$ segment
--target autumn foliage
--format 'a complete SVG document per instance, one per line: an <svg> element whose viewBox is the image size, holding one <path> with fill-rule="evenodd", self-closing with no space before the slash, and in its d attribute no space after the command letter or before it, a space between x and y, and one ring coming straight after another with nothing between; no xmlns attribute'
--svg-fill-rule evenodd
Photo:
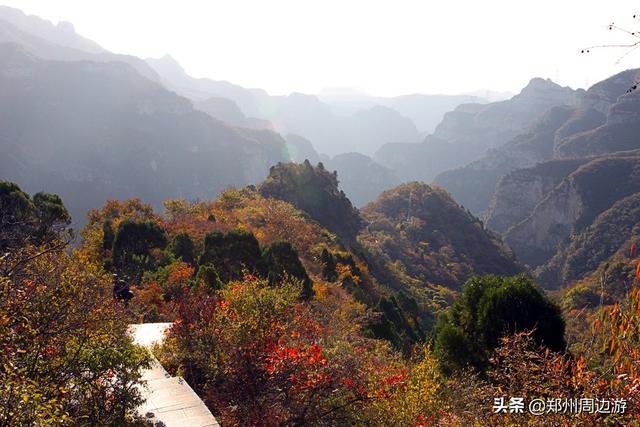
<svg viewBox="0 0 640 427"><path fill-rule="evenodd" d="M210 202L167 201L162 217L141 201L108 201L103 208L91 211L78 248L70 254L52 240L36 246L27 238L23 247L0 259L3 299L0 305L0 343L1 349L0 424L95 424L107 420L112 424L137 422L132 411L139 402L139 371L149 363L146 354L131 343L125 332L127 322L173 321L164 345L153 351L169 373L184 377L223 425L398 426L631 425L638 422L640 295L637 285L637 265L629 257L608 266L602 280L587 278L561 295L567 326L556 303L525 276L472 276L476 272L493 269L492 262L510 272L516 265L489 233L456 252L452 248L465 236L447 231L440 214L453 208L447 195L436 189L410 184L397 191L411 193L411 211L392 192L366 210L369 226L351 246L289 203L249 188L226 191ZM624 414L497 414L492 411L493 399L504 395L531 398L626 398L627 410ZM126 305L112 297L113 274L127 282L134 296ZM475 233L483 227L469 215L458 212L454 219ZM281 176L284 186L310 174L305 165L291 176ZM494 254L487 264L474 263L476 253L489 250ZM434 331L435 313L441 312L440 324Z"/></svg>
<svg viewBox="0 0 640 427"><path fill-rule="evenodd" d="M426 355L428 367L418 364L416 370L421 376L411 376L411 367L381 341L363 338L358 321L365 315L361 307L353 306L351 311L340 315L338 296L320 292L324 310L316 310L313 304L301 303L298 298L300 284L284 283L274 289L265 281L249 276L230 285L214 297L192 293L181 305L178 318L160 354L164 365L184 375L190 383L196 386L214 412L228 425L339 425L355 423L382 425L383 421L415 419L432 414L438 377L435 361ZM394 409L401 402L406 402L408 412L399 415ZM336 310L333 314L328 312L333 305ZM420 401L427 394L431 400Z"/></svg>
<svg viewBox="0 0 640 427"><path fill-rule="evenodd" d="M14 246L0 257L0 426L52 425L128 425L135 422L135 410L141 399L139 390L141 369L149 365L149 353L132 344L127 332L127 318L122 306L113 302L109 278L99 267L72 253L67 252L62 230L49 226L22 230L10 236ZM44 243L33 235L42 236L43 231L48 237Z"/></svg>

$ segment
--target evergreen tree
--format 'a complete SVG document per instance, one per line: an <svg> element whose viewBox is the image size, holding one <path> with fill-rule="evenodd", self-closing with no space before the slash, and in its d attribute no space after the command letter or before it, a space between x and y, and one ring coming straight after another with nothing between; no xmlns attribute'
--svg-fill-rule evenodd
<svg viewBox="0 0 640 427"><path fill-rule="evenodd" d="M150 251L155 248L162 249L167 245L167 239L164 231L155 221L135 221L127 219L120 224L115 234L112 251L113 262L119 274L130 280L138 281L141 277L143 272L152 267L152 261L150 257Z"/></svg>
<svg viewBox="0 0 640 427"><path fill-rule="evenodd" d="M266 276L271 286L276 285L283 281L288 275L301 281L303 285L301 293L301 298L308 299L313 296L312 282L299 259L297 251L293 247L288 241L275 241L264 249L262 256L263 265L266 270Z"/></svg>
<svg viewBox="0 0 640 427"><path fill-rule="evenodd" d="M180 233L173 237L169 245L169 250L176 258L181 259L191 265L196 265L195 246L190 236L186 233Z"/></svg>
<svg viewBox="0 0 640 427"><path fill-rule="evenodd" d="M5 181L0 181L0 251L19 247L28 242L37 245L51 241L60 237L66 232L71 230L67 228L71 222L71 218L60 197L56 195L41 192L34 195L32 200L29 195L22 191L17 184Z"/></svg>
<svg viewBox="0 0 640 427"><path fill-rule="evenodd" d="M436 328L435 348L443 364L444 369L449 372L467 366L472 366L481 371L488 367L489 355L499 344L502 337L522 331L533 330L532 338L538 343L556 351L563 351L565 347L564 333L565 325L559 307L546 297L527 276L521 275L510 277L490 275L479 277L473 277L466 283L459 297L450 310L439 318Z"/></svg>
<svg viewBox="0 0 640 427"><path fill-rule="evenodd" d="M327 248L323 248L321 255L321 262L323 266L322 275L325 280L332 282L337 279L337 275L335 259L331 253L329 252Z"/></svg>
<svg viewBox="0 0 640 427"><path fill-rule="evenodd" d="M259 244L252 232L235 230L225 234L217 231L207 234L204 241L204 250L199 260L199 265L211 264L215 267L222 282L226 283L232 280L237 280L241 278L244 272L257 273L261 270L261 253Z"/></svg>

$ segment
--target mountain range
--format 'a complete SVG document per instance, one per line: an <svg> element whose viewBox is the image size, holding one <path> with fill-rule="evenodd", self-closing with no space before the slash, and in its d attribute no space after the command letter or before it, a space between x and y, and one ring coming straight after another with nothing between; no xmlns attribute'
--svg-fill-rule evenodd
<svg viewBox="0 0 640 427"><path fill-rule="evenodd" d="M556 105L538 117L527 130L463 167L442 173L436 178L436 182L451 192L455 199L483 217L487 227L501 234L519 260L529 265L532 273L542 285L552 288L559 288L590 274L613 258L627 252L638 230L633 216L640 170L640 140L636 137L640 126L640 94L631 89L639 77L639 70L627 70L594 85L585 92L576 92L577 103Z"/></svg>
<svg viewBox="0 0 640 427"><path fill-rule="evenodd" d="M336 171L334 180L355 208L361 208L370 223L379 223L380 193L407 199L419 194L430 200L446 200L445 205L461 204L467 222L476 224L508 259L511 250L546 287L557 288L592 272L624 249L637 231L633 214L636 208L640 168L640 94L630 89L640 78L639 70L624 71L585 90L562 87L547 79L534 78L515 97L488 101L475 95L412 95L397 97L375 97L354 91L328 90L316 95L296 93L279 97L224 81L189 76L178 62L170 56L145 60L108 51L78 34L70 23L55 24L7 7L0 7L0 86L3 96L0 106L0 179L14 180L29 192L44 190L60 194L79 224L87 210L102 204L105 199L140 197L158 207L167 198L211 199L226 188L259 184L272 172L274 165L290 162L316 164L328 171ZM425 240L407 241L406 230L429 224L431 212L417 218L404 211L404 222L392 215L380 223L386 243L404 246L408 264L419 263ZM448 252L448 258L464 259L461 241L447 245L451 233L441 239L435 229L430 231L428 243ZM427 188L398 185L416 181L436 184ZM428 276L418 270L415 281ZM502 249L500 238L511 247Z"/></svg>
<svg viewBox="0 0 640 427"><path fill-rule="evenodd" d="M190 102L143 77L127 64L121 62L51 61L35 57L16 44L1 44L0 49L0 86L4 99L0 106L0 146L4 154L0 162L1 178L18 180L26 189L47 190L57 189L77 219L89 209L98 206L107 198L130 198L140 195L157 206L167 197L183 197L189 199L212 197L228 186L241 186L256 182L266 177L270 164L287 159L284 139L272 132L233 128L193 108Z"/></svg>
<svg viewBox="0 0 640 427"><path fill-rule="evenodd" d="M480 99L473 96L439 96L421 95L393 98L366 97L366 105L348 114L339 114L336 107L312 95L270 96L265 90L244 88L230 82L191 78L172 57L142 60L136 57L111 53L94 42L77 34L70 23L53 24L36 16L28 16L16 9L0 6L0 42L3 46L4 66L5 85L14 86L7 94L24 106L12 112L13 126L3 131L3 147L6 153L1 178L25 179L24 185L27 190L47 189L54 181L72 187L90 179L97 190L92 197L78 196L86 191L78 187L68 193L61 191L75 217L104 197L123 197L136 193L155 203L167 197L206 198L231 185L244 185L261 181L272 163L292 159L300 162L315 155L340 173L344 189L359 207L400 181L394 173L364 154L389 141L416 141L426 122L435 123L446 110L459 102ZM116 116L138 129L119 136L128 149L141 152L152 149L172 165L170 176L157 178L155 169L147 170L142 163L135 167L122 161L117 154L103 153L95 158L79 157L81 152L112 138L114 124L100 122ZM181 151L184 157L198 157L203 166L189 171L190 178L173 175L179 172L178 162L190 162L160 149L159 144L168 150ZM303 157L276 132L285 135L297 135L309 141L309 150ZM103 110L100 116L83 116L94 99L90 96L100 97ZM25 119L37 103L43 111L41 119L27 129ZM194 138L191 127L175 125L184 120L199 122L204 129ZM44 123L53 122L58 129L40 140L34 134L45 133ZM143 127L135 125L142 110L146 112L149 123ZM56 85L61 89L58 93L38 91L49 85ZM56 171L60 164L64 146L69 164ZM413 117L421 124L420 132L412 120L391 107L395 107ZM127 172L109 176L112 164ZM55 79L45 71L53 68L63 70ZM26 177L26 171L37 165L40 172ZM24 114L23 120L15 120L19 110ZM210 151L211 159L203 155L202 149ZM334 160L324 153L339 155ZM61 111L68 111L64 118L58 115ZM160 109L166 117L159 119ZM136 167L141 169L133 178ZM227 155L235 159L226 162ZM172 130L164 133L163 126ZM155 125L152 120L164 121Z"/></svg>
<svg viewBox="0 0 640 427"><path fill-rule="evenodd" d="M272 96L262 89L249 89L224 81L191 77L173 57L167 55L159 59L147 58L147 63L160 75L163 82L167 87L192 100L198 105L206 105L211 98L225 98L234 102L236 106L228 106L229 110L240 110L244 116L252 120L269 121L270 125L262 122L262 126L269 126L283 134L294 133L309 139L317 151L323 154L332 155L355 151L371 155L381 146L390 142L416 142L423 135L432 131L446 112L462 103L471 102L486 102L482 97L470 95L431 95L417 94L394 97L376 97L352 91L323 91L318 96L295 93L285 96ZM221 116L229 113L218 111Z"/></svg>

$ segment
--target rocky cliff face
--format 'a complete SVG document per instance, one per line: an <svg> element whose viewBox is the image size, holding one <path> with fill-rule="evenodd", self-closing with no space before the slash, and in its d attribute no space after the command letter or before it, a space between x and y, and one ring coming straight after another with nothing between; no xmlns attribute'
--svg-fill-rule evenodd
<svg viewBox="0 0 640 427"><path fill-rule="evenodd" d="M501 177L514 170L531 166L541 161L549 159L553 150L554 136L556 131L574 113L575 108L567 106L558 106L550 109L525 132L515 137L508 143L499 148L490 150L482 157L463 167L444 172L435 177L435 182L451 192L455 199L468 208L474 213L480 215L487 209L495 188Z"/></svg>
<svg viewBox="0 0 640 427"><path fill-rule="evenodd" d="M536 206L532 215L520 223L509 229L505 236L505 240L514 250L520 260L532 266L538 265L549 259L571 232L574 224L582 214L584 209L584 204L574 182L570 180L554 190L540 203Z"/></svg>
<svg viewBox="0 0 640 427"><path fill-rule="evenodd" d="M450 140L458 137L462 134L467 134L475 129L475 118L483 109L487 108L487 105L475 103L471 103L467 104L463 104L457 107L452 111L446 113L441 121L436 127L434 131L434 136L444 140Z"/></svg>
<svg viewBox="0 0 640 427"><path fill-rule="evenodd" d="M639 146L635 136L640 129L640 94L627 92L638 76L638 70L630 70L611 77L593 86L586 92L576 92L573 100L562 106L551 108L529 129L497 148L489 151L481 158L463 167L444 172L436 177L436 181L452 193L456 199L477 214L483 214L491 202L495 187L501 177L514 170L530 167L537 163L557 159L581 158L635 149ZM529 98L550 102L567 99L567 95L559 91L552 91L544 81L534 80L519 96L528 94ZM514 98L513 115L517 118L518 104Z"/></svg>
<svg viewBox="0 0 640 427"><path fill-rule="evenodd" d="M640 232L640 193L636 193L621 199L595 218L592 224L579 233L571 237L570 241L566 244L546 263L536 269L534 273L540 283L549 288L558 288L563 284L578 280L586 275L595 271L603 263L609 260L618 253L628 254L630 246L635 243Z"/></svg>
<svg viewBox="0 0 640 427"><path fill-rule="evenodd" d="M605 115L609 113L610 107L618 101L619 97L625 95L640 76L640 70L636 69L630 69L612 76L591 86L583 98L582 103L585 107L594 109Z"/></svg>
<svg viewBox="0 0 640 427"><path fill-rule="evenodd" d="M554 158L583 157L593 155L598 155L640 148L640 143L636 137L640 128L640 94L636 91L629 93L629 89L637 80L640 76L640 70L628 70L603 81L590 88L583 100L581 108L585 113L585 117L590 114L592 123L601 122L596 126L572 129L576 122L568 123L563 131L556 140L554 151Z"/></svg>
<svg viewBox="0 0 640 427"><path fill-rule="evenodd" d="M566 177L538 203L528 217L507 230L504 236L505 241L512 247L519 259L533 267L539 266L547 262L562 246L568 242L572 234L580 232L593 223L597 216L612 206L615 202L640 190L640 157L635 155L595 158L580 166Z"/></svg>
<svg viewBox="0 0 640 427"><path fill-rule="evenodd" d="M582 159L569 159L542 163L533 167L520 169L511 172L502 177L497 186L491 203L485 217L485 223L488 228L499 233L504 233L511 227L523 221L533 212L535 208L565 177L588 160Z"/></svg>
<svg viewBox="0 0 640 427"><path fill-rule="evenodd" d="M634 92L620 97L616 103L610 108L604 124L592 130L575 134L559 141L555 149L555 158L583 157L632 150L640 148L640 141L637 137L640 131L640 93Z"/></svg>

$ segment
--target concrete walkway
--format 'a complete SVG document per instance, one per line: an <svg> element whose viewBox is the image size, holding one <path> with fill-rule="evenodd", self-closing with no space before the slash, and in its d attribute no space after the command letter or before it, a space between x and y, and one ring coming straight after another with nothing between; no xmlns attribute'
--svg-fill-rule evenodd
<svg viewBox="0 0 640 427"><path fill-rule="evenodd" d="M151 368L143 372L143 380L147 381L147 386L141 389L142 395L147 401L138 408L138 413L158 427L219 427L219 424L202 401L182 377L171 377L154 357ZM162 343L166 330L170 327L171 323L130 324L130 331L136 343L150 349L154 344Z"/></svg>

